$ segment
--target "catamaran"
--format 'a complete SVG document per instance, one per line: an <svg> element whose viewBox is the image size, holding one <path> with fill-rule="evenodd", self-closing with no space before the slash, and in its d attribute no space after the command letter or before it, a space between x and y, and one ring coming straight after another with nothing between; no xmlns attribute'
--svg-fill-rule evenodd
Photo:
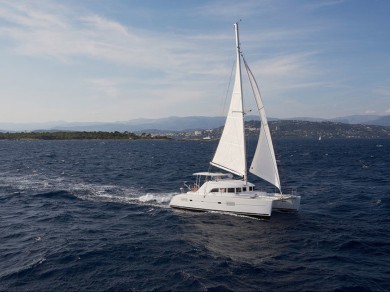
<svg viewBox="0 0 390 292"><path fill-rule="evenodd" d="M181 187L182 193L171 197L170 206L176 208L203 211L220 211L259 217L270 217L273 210L288 211L299 211L301 196L293 194L284 194L282 190L272 140L263 104L257 83L247 63L244 58L240 48L238 23L235 23L236 55L236 65L235 80L230 105L225 124L217 149L210 164L226 172L203 172L193 173L196 177L195 181L191 186L185 183L186 189ZM241 66L241 58L245 67L256 103L261 124L257 147L249 171L253 174L272 184L279 191L270 193L256 190L255 185L248 181L247 154L245 134L243 96Z"/></svg>

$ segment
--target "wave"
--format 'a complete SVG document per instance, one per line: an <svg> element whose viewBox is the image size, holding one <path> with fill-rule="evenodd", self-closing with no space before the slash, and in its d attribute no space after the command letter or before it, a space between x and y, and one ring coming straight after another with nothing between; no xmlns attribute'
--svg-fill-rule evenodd
<svg viewBox="0 0 390 292"><path fill-rule="evenodd" d="M52 199L58 199L75 200L76 198L76 197L70 193L66 191L58 190L60 191L52 191L40 193L35 194L34 196L37 197Z"/></svg>
<svg viewBox="0 0 390 292"><path fill-rule="evenodd" d="M39 257L36 259L34 259L27 263L23 264L20 266L14 268L6 269L5 271L1 272L0 273L0 279L4 279L13 277L15 275L21 276L21 274L40 265L47 260L46 259L45 257Z"/></svg>

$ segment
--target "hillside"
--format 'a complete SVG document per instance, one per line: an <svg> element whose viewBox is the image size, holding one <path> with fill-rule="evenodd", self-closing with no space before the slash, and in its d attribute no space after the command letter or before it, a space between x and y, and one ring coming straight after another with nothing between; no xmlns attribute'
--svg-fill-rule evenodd
<svg viewBox="0 0 390 292"><path fill-rule="evenodd" d="M290 120L269 121L270 130L273 137L308 137L317 139L320 137L325 139L336 138L390 138L390 127L372 125L348 124L326 121L321 122ZM39 131L27 132L5 133L0 133L0 141L5 139L12 140L24 139L55 140L82 139L128 139L132 140L141 139L167 139L168 137L176 139L219 139L222 133L223 127L216 127L207 129L179 131L165 131L161 130L147 131L147 133L137 134L125 131L106 132L98 131ZM252 120L245 123L245 127L248 135L257 135L260 127L260 122Z"/></svg>
<svg viewBox="0 0 390 292"><path fill-rule="evenodd" d="M172 117L149 119L133 119L128 121L108 122L72 122L72 123L61 121L46 123L0 123L0 132L35 131L82 131L95 132L99 131L112 132L116 131L123 132L140 132L163 131L178 131L197 130L217 128L223 126L226 118L225 116L208 117L206 116L198 116L178 117L172 116ZM390 126L390 115L385 116L371 115L357 115L353 116L349 116L328 120L318 118L304 117L283 119L269 118L268 121L294 121L323 122L328 121L349 124L358 124L373 125ZM258 120L258 116L250 115L245 115L245 121Z"/></svg>
<svg viewBox="0 0 390 292"><path fill-rule="evenodd" d="M361 125L354 125L327 121L321 122L301 121L291 120L269 121L270 130L273 137L295 137L328 138L390 138L390 127ZM191 131L176 133L175 136L182 139L201 139L205 138L209 139L219 139L222 133L223 127L205 130ZM246 130L248 135L257 135L259 131L260 123L259 121L250 121L245 123Z"/></svg>
<svg viewBox="0 0 390 292"><path fill-rule="evenodd" d="M153 136L150 134L143 133L139 135L129 132L122 132L114 132L30 132L8 133L0 133L0 140L134 140L167 139L171 139L165 136Z"/></svg>

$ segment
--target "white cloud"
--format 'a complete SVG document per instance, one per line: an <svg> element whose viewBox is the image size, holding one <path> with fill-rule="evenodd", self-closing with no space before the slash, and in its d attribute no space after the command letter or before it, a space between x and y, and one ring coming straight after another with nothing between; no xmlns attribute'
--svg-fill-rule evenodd
<svg viewBox="0 0 390 292"><path fill-rule="evenodd" d="M270 59L263 61L257 62L255 65L261 70L262 74L273 76L289 76L293 75L295 76L308 73L308 57L312 54L308 53L293 54L281 56Z"/></svg>
<svg viewBox="0 0 390 292"><path fill-rule="evenodd" d="M230 18L235 17L237 18L231 21L238 21L242 18L245 18L256 13L256 12L265 10L264 1L236 1L232 2L222 1L210 1L205 5L201 6L196 9L195 13L210 17L219 17L232 19Z"/></svg>
<svg viewBox="0 0 390 292"><path fill-rule="evenodd" d="M305 6L307 7L307 8L315 10L317 9L334 6L339 5L345 3L345 0L328 0L326 1L316 1L315 3L311 3Z"/></svg>
<svg viewBox="0 0 390 292"><path fill-rule="evenodd" d="M46 5L40 5L38 9L35 4L25 5L20 5L14 2L2 7L0 11L0 19L7 21L7 24L0 29L0 36L6 37L14 40L16 44L16 50L20 53L39 57L46 56L54 57L62 60L69 58L80 56L127 63L136 62L142 50L149 50L157 47L162 38L156 38L150 35L142 36L134 30L132 31L117 22L109 20L97 15L79 15L74 12L70 12L59 15L54 12L63 9L49 1Z"/></svg>
<svg viewBox="0 0 390 292"><path fill-rule="evenodd" d="M253 72L257 77L260 84L264 84L264 88L273 93L274 96L286 92L297 89L307 90L313 88L331 88L341 86L337 82L322 78L325 71L323 72L318 72L317 65L315 60L316 52L307 52L305 53L299 53L282 55L259 61L250 66Z"/></svg>
<svg viewBox="0 0 390 292"><path fill-rule="evenodd" d="M93 90L101 94L105 97L113 98L118 97L120 92L119 87L122 82L121 80L109 78L97 78L95 79L91 79L87 81L92 85L92 90Z"/></svg>
<svg viewBox="0 0 390 292"><path fill-rule="evenodd" d="M374 93L382 96L390 97L390 87L381 86L379 87L378 87L374 89Z"/></svg>
<svg viewBox="0 0 390 292"><path fill-rule="evenodd" d="M51 4L49 2L43 1L39 4L43 7L47 7L56 8L49 12L35 8L34 4L26 2L14 1L2 2L0 8L0 18L7 21L10 25L12 23L22 27L30 29L39 28L51 28L55 27L66 28L67 24L66 20L62 16L58 14L52 11L61 11L62 14L67 10L65 6L61 6L57 4L55 7Z"/></svg>

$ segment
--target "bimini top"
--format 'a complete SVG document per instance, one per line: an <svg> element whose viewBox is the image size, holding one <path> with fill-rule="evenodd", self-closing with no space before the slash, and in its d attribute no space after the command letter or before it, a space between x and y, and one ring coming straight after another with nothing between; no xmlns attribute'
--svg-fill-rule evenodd
<svg viewBox="0 0 390 292"><path fill-rule="evenodd" d="M211 177L228 178L232 178L233 176L233 175L229 173L213 172L196 172L198 173L193 173L194 176L207 176Z"/></svg>

